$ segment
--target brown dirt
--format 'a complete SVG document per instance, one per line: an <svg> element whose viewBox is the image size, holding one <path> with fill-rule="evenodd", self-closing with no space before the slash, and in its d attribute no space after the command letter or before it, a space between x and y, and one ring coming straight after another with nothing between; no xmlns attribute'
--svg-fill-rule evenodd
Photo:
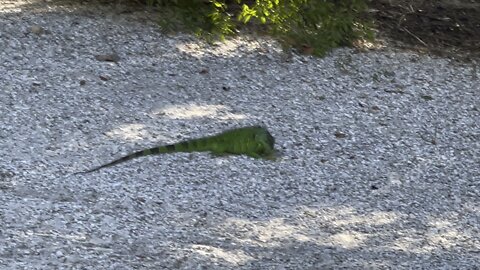
<svg viewBox="0 0 480 270"><path fill-rule="evenodd" d="M378 37L386 37L400 47L447 56L460 56L464 58L480 57L480 2L473 0L446 0L442 1L428 0L373 0L370 4L371 12L373 15L378 31Z"/></svg>

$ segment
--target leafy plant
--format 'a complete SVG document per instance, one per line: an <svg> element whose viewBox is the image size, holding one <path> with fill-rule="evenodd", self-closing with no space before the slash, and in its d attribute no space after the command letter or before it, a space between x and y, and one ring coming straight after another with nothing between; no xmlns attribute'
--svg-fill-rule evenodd
<svg viewBox="0 0 480 270"><path fill-rule="evenodd" d="M368 22L362 20L360 15L366 10L367 6L364 0L147 0L150 4L154 4L162 8L166 15L161 21L162 26L166 29L175 31L189 29L193 30L196 34L205 37L209 40L223 39L229 35L233 35L237 29L243 25L264 25L270 34L275 36L283 45L306 49L317 55L322 55L330 49L338 46L351 45L353 41L360 38L371 39L372 35Z"/></svg>

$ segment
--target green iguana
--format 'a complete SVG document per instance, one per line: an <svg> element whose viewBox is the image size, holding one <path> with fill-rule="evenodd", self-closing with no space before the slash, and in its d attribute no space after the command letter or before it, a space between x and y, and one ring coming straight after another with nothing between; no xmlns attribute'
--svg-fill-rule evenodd
<svg viewBox="0 0 480 270"><path fill-rule="evenodd" d="M274 159L275 150L274 149L274 138L265 127L257 126L251 126L228 130L219 134L201 138L183 141L178 143L161 146L156 147L139 151L123 157L106 164L97 167L80 173L89 173L103 168L108 167L139 157L156 154L183 152L210 152L216 155L224 155L228 154L241 155L245 155L256 158Z"/></svg>

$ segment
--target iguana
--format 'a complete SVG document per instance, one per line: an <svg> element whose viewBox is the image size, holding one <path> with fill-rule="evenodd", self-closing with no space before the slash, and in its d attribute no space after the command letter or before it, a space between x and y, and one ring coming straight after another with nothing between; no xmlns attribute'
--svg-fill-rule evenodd
<svg viewBox="0 0 480 270"><path fill-rule="evenodd" d="M265 127L258 126L250 126L248 127L236 128L211 136L201 138L182 141L178 143L160 146L135 152L126 156L122 157L111 162L80 173L87 173L118 164L138 157L157 154L183 152L210 152L215 155L224 155L228 154L241 155L245 155L256 158L274 159L275 150L274 149L274 138Z"/></svg>

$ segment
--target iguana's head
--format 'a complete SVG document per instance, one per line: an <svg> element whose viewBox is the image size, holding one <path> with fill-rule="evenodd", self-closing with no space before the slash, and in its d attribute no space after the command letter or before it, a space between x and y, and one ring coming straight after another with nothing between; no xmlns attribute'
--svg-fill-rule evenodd
<svg viewBox="0 0 480 270"><path fill-rule="evenodd" d="M274 145L275 141L273 136L266 129L261 127L257 127L257 130L255 134L255 142L256 140L258 147L259 145L259 149L256 149L260 152L259 154L265 155L269 155L273 153L274 151Z"/></svg>

